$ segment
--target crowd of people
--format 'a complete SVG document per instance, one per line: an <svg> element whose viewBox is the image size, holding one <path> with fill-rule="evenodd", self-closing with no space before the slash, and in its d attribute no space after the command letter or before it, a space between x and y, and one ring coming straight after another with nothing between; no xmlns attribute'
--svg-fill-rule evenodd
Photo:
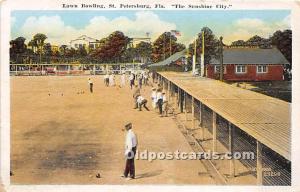
<svg viewBox="0 0 300 192"><path fill-rule="evenodd" d="M141 94L141 90L146 86L152 86L152 91L150 95L152 108L154 111L158 112L161 117L167 116L168 112L168 101L165 93L161 85L156 83L155 78L155 73L147 70L143 70L138 72L132 70L128 76L125 72L121 73L119 83L116 83L116 78L114 73L108 73L104 75L104 85L107 87L113 87L118 85L120 88L125 87L128 81L131 90L133 88L133 95L134 109L138 109L140 112L143 109L150 111L148 107L149 103L145 96ZM88 81L90 93L93 93L93 82L89 77Z"/></svg>
<svg viewBox="0 0 300 192"><path fill-rule="evenodd" d="M119 82L116 84L116 77L114 73L109 73L105 74L103 78L104 82L104 86L109 87L115 87L122 88L128 86L132 91L133 102L134 106L133 108L142 111L144 108L146 111L150 111L148 104L151 103L152 110L160 115L160 117L168 116L169 105L166 94L163 90L162 85L156 82L155 72L151 72L145 70L137 72L133 71L128 75L125 73L120 74ZM132 130L132 123L127 123L124 130L126 130L125 149L125 154L126 162L125 166L124 171L120 176L128 180L135 179L135 168L134 159L136 152L138 143L137 141L137 137ZM94 84L91 78L88 78L88 83L90 92L92 95L93 91ZM144 95L146 86L152 87L152 91L149 93L149 97ZM150 102L145 98L150 98L151 102ZM100 178L100 175L96 175L97 178Z"/></svg>
<svg viewBox="0 0 300 192"><path fill-rule="evenodd" d="M143 106L148 112L150 110L147 106L148 101L141 94L141 90L143 85L147 86L148 84L149 86L149 77L152 77L152 80L151 85L153 88L150 96L151 100L152 109L160 114L160 117L167 116L168 112L168 101L165 92L163 92L163 87L159 84L158 83L155 89L156 84L155 80L155 76L152 72L149 73L145 72L147 73L142 73L137 75L131 74L129 78L130 80L130 84L131 90L133 86L134 87L133 94L134 105L134 109L139 109L139 111L141 111ZM135 79L137 79L138 84L135 84Z"/></svg>

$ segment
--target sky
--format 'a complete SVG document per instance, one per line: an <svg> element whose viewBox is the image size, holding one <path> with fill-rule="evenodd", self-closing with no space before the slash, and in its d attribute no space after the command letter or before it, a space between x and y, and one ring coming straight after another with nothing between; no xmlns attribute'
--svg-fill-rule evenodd
<svg viewBox="0 0 300 192"><path fill-rule="evenodd" d="M223 36L225 44L239 39L246 40L254 35L258 35L266 38L273 34L276 30L290 29L290 11L286 10L262 10L224 11L204 10L182 11L170 10L158 11L154 10L150 11L109 11L15 11L11 15L11 39L21 36L25 37L27 42L32 39L33 35L37 33L43 33L49 38L45 41L56 45L69 44L70 40L75 39L83 34L98 39L102 39L114 31L118 30L130 37L146 37L146 33L150 34L151 41L153 41L162 33L166 31L175 30L180 31L181 35L177 37L179 42L187 45L192 42L196 35L200 32L202 27L209 27L217 37Z"/></svg>

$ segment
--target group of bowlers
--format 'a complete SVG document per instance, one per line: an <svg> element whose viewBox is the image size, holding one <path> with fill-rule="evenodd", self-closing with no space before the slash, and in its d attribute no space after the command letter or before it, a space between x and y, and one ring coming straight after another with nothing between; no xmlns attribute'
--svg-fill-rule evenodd
<svg viewBox="0 0 300 192"><path fill-rule="evenodd" d="M156 112L157 108L160 115L160 117L163 117L168 115L168 102L167 97L159 83L157 87L158 88L152 88L152 91L150 96L152 101L152 107ZM141 94L141 90L139 86L138 85L134 85L133 96L134 105L134 109L139 109L139 111L142 111L142 107L149 111L149 109L147 106L147 99L144 98Z"/></svg>
<svg viewBox="0 0 300 192"><path fill-rule="evenodd" d="M138 142L136 134L132 131L132 123L127 123L123 130L126 130L125 147L125 155L126 163L124 171L121 177L125 178L128 180L135 179L135 169L134 160L137 149ZM147 106L148 101L141 94L142 85L149 85L148 79L152 76L152 87L155 82L154 80L155 78L154 73L150 72L142 72L137 74L133 73L130 74L129 77L130 86L133 91L134 109L139 109L137 110L142 111L142 107L148 111L150 110ZM153 87L150 97L152 102L152 107L154 111L158 110L160 117L167 116L168 112L168 101L165 93L161 85L158 83L156 88ZM116 86L114 74L106 74L104 77L104 82L105 86ZM120 87L124 87L126 82L126 74L122 72L120 80ZM89 77L88 81L90 92L93 93L93 82ZM136 79L138 83L135 84Z"/></svg>
<svg viewBox="0 0 300 192"><path fill-rule="evenodd" d="M132 123L127 123L124 130L126 130L125 147L125 156L126 162L124 171L121 177L125 178L129 180L135 179L135 167L134 160L136 153L137 149L138 141L136 134L133 132L132 127ZM167 98L165 92L162 91L163 89L159 83L156 88L152 88L151 97L152 103L152 107L155 111L157 108L161 117L166 116L167 116L168 112L168 103ZM149 111L149 109L147 106L147 99L144 98L141 94L141 87L137 85L136 86L133 81L133 83L132 87L134 88L133 93L134 109L139 109L137 110L142 111L142 107Z"/></svg>
<svg viewBox="0 0 300 192"><path fill-rule="evenodd" d="M128 77L131 89L135 87L135 85L136 85L141 89L143 85L149 85L149 77L152 77L154 83L154 73L152 72L146 71L136 72L132 71ZM116 79L114 73L110 73L112 72L105 74L103 79L106 87L112 87L116 86ZM119 87L125 87L126 81L126 73L124 72L122 72L120 78L120 83ZM93 93L93 82L90 77L88 80L88 81L90 93ZM137 84L134 82L137 81Z"/></svg>
<svg viewBox="0 0 300 192"><path fill-rule="evenodd" d="M141 89L143 85L149 85L149 77L152 77L152 82L154 82L154 73L152 72L146 71L142 71L137 73L133 71L130 74L129 78L131 90L135 85L135 81L137 81L137 84L140 89Z"/></svg>

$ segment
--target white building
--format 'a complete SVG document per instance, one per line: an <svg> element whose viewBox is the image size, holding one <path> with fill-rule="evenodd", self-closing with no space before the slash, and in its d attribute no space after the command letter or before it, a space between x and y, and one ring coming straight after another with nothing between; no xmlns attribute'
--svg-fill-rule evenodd
<svg viewBox="0 0 300 192"><path fill-rule="evenodd" d="M96 43L100 40L98 40L94 38L89 37L85 35L83 35L81 36L76 39L70 41L70 47L76 49L82 48L82 47L86 49L87 51L88 53L90 49L95 49L96 47Z"/></svg>

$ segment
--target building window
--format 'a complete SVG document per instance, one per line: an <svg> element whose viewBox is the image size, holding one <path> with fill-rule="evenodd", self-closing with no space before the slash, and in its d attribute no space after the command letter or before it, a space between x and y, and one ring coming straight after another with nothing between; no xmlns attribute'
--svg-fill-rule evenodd
<svg viewBox="0 0 300 192"><path fill-rule="evenodd" d="M78 44L75 44L75 48L78 48Z"/></svg>
<svg viewBox="0 0 300 192"><path fill-rule="evenodd" d="M267 73L267 66L265 65L258 65L257 68L257 73Z"/></svg>
<svg viewBox="0 0 300 192"><path fill-rule="evenodd" d="M246 73L246 66L244 65L236 65L235 69L236 67L236 73Z"/></svg>
<svg viewBox="0 0 300 192"><path fill-rule="evenodd" d="M215 74L220 73L220 65L214 65L214 73L217 73ZM223 74L226 74L226 66L223 65Z"/></svg>

